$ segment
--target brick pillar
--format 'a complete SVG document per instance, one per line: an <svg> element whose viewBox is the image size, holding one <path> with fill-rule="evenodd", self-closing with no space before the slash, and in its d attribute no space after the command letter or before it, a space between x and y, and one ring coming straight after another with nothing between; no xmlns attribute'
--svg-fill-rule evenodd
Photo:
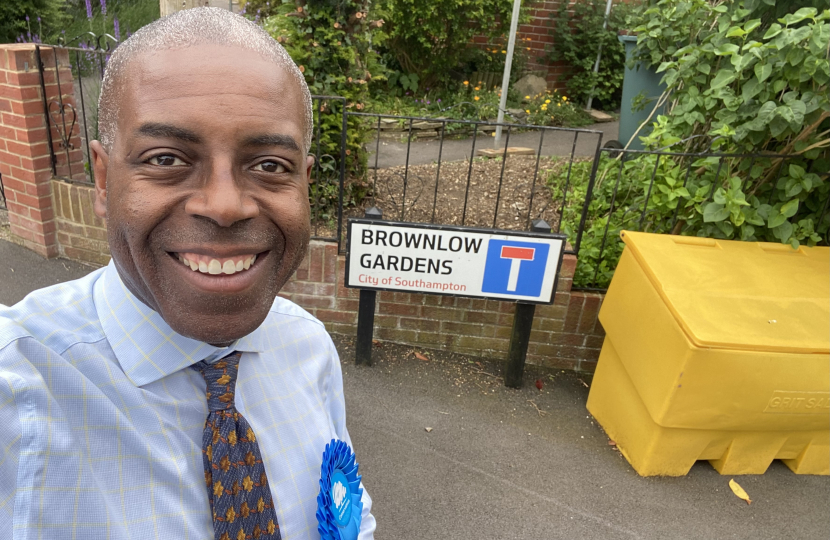
<svg viewBox="0 0 830 540"><path fill-rule="evenodd" d="M12 234L21 238L25 246L46 257L57 256L56 228L51 190L52 163L48 145L47 122L44 112L43 100L34 44L1 44L0 49L0 171L3 177ZM55 48L41 47L41 58L45 65L44 78L47 103L58 98L58 87L56 75L59 75L61 94L67 111L75 105L73 82L67 50L57 49L58 71L55 67ZM58 129L52 125L51 132L55 152L59 154L57 173L67 175L67 160L77 180L85 177L78 119L68 136L70 150L67 158ZM55 116L60 119L59 108L55 103ZM67 131L71 123L71 115L68 115Z"/></svg>

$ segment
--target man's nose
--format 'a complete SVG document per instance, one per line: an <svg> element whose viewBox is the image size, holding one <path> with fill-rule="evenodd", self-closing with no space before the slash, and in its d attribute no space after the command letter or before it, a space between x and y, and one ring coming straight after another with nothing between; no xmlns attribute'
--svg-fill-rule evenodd
<svg viewBox="0 0 830 540"><path fill-rule="evenodd" d="M236 177L232 164L229 160L215 160L197 192L187 200L185 210L191 215L198 215L209 219L223 227L228 227L239 221L255 217L259 212L259 207L255 200L245 191L244 187Z"/></svg>

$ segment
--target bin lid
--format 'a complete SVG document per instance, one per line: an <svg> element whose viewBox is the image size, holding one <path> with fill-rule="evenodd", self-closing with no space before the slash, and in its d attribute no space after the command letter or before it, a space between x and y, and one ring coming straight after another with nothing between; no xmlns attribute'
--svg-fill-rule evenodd
<svg viewBox="0 0 830 540"><path fill-rule="evenodd" d="M800 353L830 353L830 248L801 246L796 250L785 244L735 241L622 231L621 237L692 343L698 347Z"/></svg>

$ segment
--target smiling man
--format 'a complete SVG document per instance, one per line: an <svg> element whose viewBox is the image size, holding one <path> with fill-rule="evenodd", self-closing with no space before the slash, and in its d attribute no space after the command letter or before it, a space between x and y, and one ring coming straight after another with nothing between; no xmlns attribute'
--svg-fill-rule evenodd
<svg viewBox="0 0 830 540"><path fill-rule="evenodd" d="M296 306L276 296L304 257L309 238L308 180L313 160L308 154L312 131L311 99L301 73L279 44L253 23L219 8L185 10L143 28L116 49L107 67L99 104L101 140L90 143L97 193L95 212L107 221L112 263L83 279L34 292L12 308L0 308L0 538L97 539L319 539L316 514L323 452L333 438L351 444L346 427L341 373L337 354L321 323ZM363 491L359 539L372 539L375 526L370 497Z"/></svg>

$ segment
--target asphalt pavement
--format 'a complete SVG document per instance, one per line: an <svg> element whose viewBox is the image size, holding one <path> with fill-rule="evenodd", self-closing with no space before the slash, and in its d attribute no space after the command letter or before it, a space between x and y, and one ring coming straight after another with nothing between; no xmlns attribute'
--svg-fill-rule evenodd
<svg viewBox="0 0 830 540"><path fill-rule="evenodd" d="M495 147L493 137L486 133L478 133L474 147L472 137L460 139L446 138L442 143L438 140L413 140L408 149L405 138L403 142L383 138L378 142L375 138L365 145L369 152L368 163L370 168L381 168L404 165L408 162L411 166L438 162L439 152L442 161L452 161L467 160L474 151L481 149L491 149ZM504 148L505 143L510 147L521 147L530 148L538 153L541 144L541 156L569 156L572 152L575 157L589 157L594 155L599 141L603 144L618 137L619 121L605 123L599 123L575 130L560 128L533 130L511 134L509 140L505 130L499 147Z"/></svg>
<svg viewBox="0 0 830 540"><path fill-rule="evenodd" d="M687 476L676 478L645 478L638 476L613 446L585 408L591 376L528 367L526 388L512 391L501 384L499 364L476 358L420 350L429 361L417 359L412 348L384 343L375 348L375 365L355 367L351 338L337 338L343 370L349 429L366 486L374 500L378 539L632 539L809 539L830 537L830 477L798 476L776 461L764 475L734 477L754 500L750 506L733 495L728 486L729 476L721 476L706 462L697 463ZM12 304L36 288L83 276L93 268L58 259L45 260L23 248L0 239L0 303ZM538 378L544 385L540 392L531 382Z"/></svg>

